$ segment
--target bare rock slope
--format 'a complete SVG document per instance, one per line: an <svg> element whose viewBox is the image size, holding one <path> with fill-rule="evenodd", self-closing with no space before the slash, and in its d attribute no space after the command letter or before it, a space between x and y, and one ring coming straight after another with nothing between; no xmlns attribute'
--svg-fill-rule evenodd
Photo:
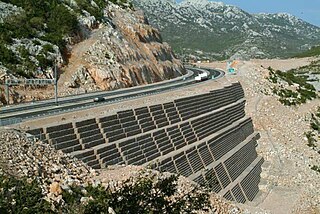
<svg viewBox="0 0 320 214"><path fill-rule="evenodd" d="M0 15L0 23L5 30L0 33L0 37L8 37L8 41L0 47L0 55L9 57L0 57L0 82L4 82L4 78L16 79L37 78L54 79L54 66L58 61L59 96L98 90L109 90L151 83L173 78L185 74L185 69L180 61L176 59L169 45L163 42L159 31L149 25L144 15L138 12L126 1L100 1L96 0L88 1L77 0L73 1L66 0L60 1L56 0L51 2L54 10L38 9L34 2L18 2L14 5L8 3L0 2L0 10L5 15ZM48 86L34 87L14 86L10 88L10 104L27 101L53 98L53 85ZM28 11L30 6L35 14L41 10L44 14L49 13L53 16L57 16L57 21L52 17L44 22L39 23L40 30L31 26L34 14ZM19 24L19 20L30 24L34 34L26 36L12 26L11 22ZM0 99L0 105L8 103L4 95ZM40 0L38 5L46 5L46 1ZM58 32L61 27L61 32L56 34L52 37L51 33ZM3 86L0 86L0 91L4 90Z"/></svg>
<svg viewBox="0 0 320 214"><path fill-rule="evenodd" d="M68 65L65 67L59 81L61 86L65 88L64 92L68 91L72 91L72 88L81 88L84 90L94 90L99 89L108 90L145 84L173 78L181 75L186 72L180 61L176 59L169 45L162 42L162 38L158 31L149 25L143 14L131 10L119 8L117 5L109 4L105 11L105 17L107 21L98 28L92 32L90 38L76 45L72 50Z"/></svg>

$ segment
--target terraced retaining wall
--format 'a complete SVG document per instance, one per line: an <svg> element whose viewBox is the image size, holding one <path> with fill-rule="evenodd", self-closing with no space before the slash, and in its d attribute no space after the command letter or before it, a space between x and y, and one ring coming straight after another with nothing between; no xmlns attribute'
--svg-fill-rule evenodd
<svg viewBox="0 0 320 214"><path fill-rule="evenodd" d="M145 165L158 170L180 174L200 184L208 187L228 199L243 203L247 201L252 201L259 191L258 187L263 159L258 157L255 148L260 135L254 132L252 120L246 116L244 111L245 103L243 89L238 82L223 88L199 95L178 99L172 102L121 111L114 115L55 126L30 130L29 133L51 144L56 148L72 155L82 160L90 166L97 169L116 164L137 165Z"/></svg>

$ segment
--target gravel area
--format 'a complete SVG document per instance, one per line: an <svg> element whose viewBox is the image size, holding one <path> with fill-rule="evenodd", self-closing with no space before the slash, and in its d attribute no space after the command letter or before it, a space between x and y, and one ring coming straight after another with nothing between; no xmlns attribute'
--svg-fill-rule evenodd
<svg viewBox="0 0 320 214"><path fill-rule="evenodd" d="M0 174L5 173L18 178L25 177L38 180L41 186L42 191L46 200L52 203L52 210L59 204L64 204L62 196L63 191L71 191L71 186L76 185L83 188L91 184L94 186L101 185L112 191L116 191L122 187L124 183L128 184L127 179L130 184L135 184L139 178L152 178L155 182L171 175L170 173L160 173L157 171L146 169L140 166L116 166L97 171L88 167L83 163L75 158L54 149L49 145L42 142L31 139L23 132L13 129L0 128ZM210 196L211 208L207 208L208 211L198 211L199 214L225 214L229 213L236 214L241 213L241 209L219 196L212 193ZM176 193L167 200L174 202L182 198L194 197L204 191L195 183L183 177L178 177ZM86 201L87 197L83 197L80 201Z"/></svg>
<svg viewBox="0 0 320 214"><path fill-rule="evenodd" d="M307 146L307 140L303 132L309 131L310 112L315 111L317 106L319 106L319 100L314 100L298 107L287 107L280 104L276 97L271 95L271 83L265 79L268 75L267 67L270 66L277 69L282 69L291 64L292 60L287 61L265 60L251 60L253 61L239 62L237 66L238 70L237 75L228 75L224 78L217 81L209 81L201 85L137 99L84 111L46 118L46 120L40 119L22 124L17 128L31 128L34 126L62 123L79 120L86 118L99 117L112 114L118 111L122 110L172 101L177 98L191 95L204 93L235 81L240 81L244 88L246 95L247 102L246 109L247 115L252 117L255 125L255 129L260 132L261 138L258 142L257 149L260 155L264 157L265 161L263 165L262 179L260 186L261 191L255 200L251 203L244 205L238 205L247 213L320 213L320 174L310 169L310 166L316 165L320 165L320 157L318 153ZM310 59L296 59L294 66L300 66L304 65L310 61ZM225 63L203 64L206 66L225 68ZM124 169L119 172L132 172L132 169ZM122 173L114 172L114 174L120 175Z"/></svg>
<svg viewBox="0 0 320 214"><path fill-rule="evenodd" d="M307 140L304 133L310 129L309 125L311 116L310 113L315 111L320 104L319 99L310 101L303 105L295 107L291 107L283 106L271 92L271 84L266 78L268 75L267 67L270 66L276 69L286 70L308 64L313 59L308 58L304 59L276 60L255 60L243 62L239 62L237 68L237 75L230 75L226 78L231 81L240 81L245 91L247 103L246 108L247 115L252 117L256 130L260 132L261 138L258 142L258 152L265 160L263 167L262 178L260 186L261 191L258 196L252 203L241 207L246 209L245 213L272 213L276 214L287 213L320 213L320 174L310 169L314 165L320 165L320 157L318 153L307 146ZM205 66L223 67L225 63L216 63Z"/></svg>
<svg viewBox="0 0 320 214"><path fill-rule="evenodd" d="M40 141L29 139L26 134L17 130L0 128L0 169L6 173L16 177L25 177L38 180L40 183L43 193L48 201L60 203L62 199L62 195L61 194L63 190L69 190L71 185L87 186L89 183L94 184L96 181L95 177L97 173L95 170L88 167L82 162L60 151L56 151L53 147Z"/></svg>

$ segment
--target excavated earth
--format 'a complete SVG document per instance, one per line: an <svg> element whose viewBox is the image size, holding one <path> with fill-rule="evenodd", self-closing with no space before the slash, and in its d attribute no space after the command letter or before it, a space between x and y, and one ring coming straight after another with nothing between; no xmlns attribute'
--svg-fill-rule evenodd
<svg viewBox="0 0 320 214"><path fill-rule="evenodd" d="M133 184L137 182L139 178L144 177L159 180L164 178L170 176L170 173L161 173L148 169L143 168L139 166L116 166L106 169L98 171L90 168L80 161L60 151L57 151L49 145L39 141L28 139L25 133L12 129L0 128L0 175L4 173L17 177L25 177L39 181L43 193L46 200L51 202L53 210L57 204L63 204L62 192L71 190L71 186L76 185L83 189L90 184L94 186L101 185L112 191L118 190L130 178L130 183ZM231 213L238 214L242 211L236 206L227 201L220 196L211 193L209 200L213 208L208 208L209 211L198 211L197 213ZM177 190L174 196L171 200L175 200L175 197L184 197L202 192L201 188L195 191L193 190L197 184L180 176L177 182ZM88 198L82 196L81 201L85 202Z"/></svg>
<svg viewBox="0 0 320 214"><path fill-rule="evenodd" d="M283 70L283 71L309 64L315 58L306 58L302 59L278 60L252 60L238 63L238 71L236 75L231 75L226 78L240 81L245 91L247 103L246 110L247 114L252 117L255 125L255 129L262 135L259 141L258 152L265 160L262 171L260 187L261 191L253 203L248 206L242 206L250 213L272 213L276 214L295 213L320 213L320 174L310 169L312 165L320 165L320 155L311 148L307 146L307 140L304 133L310 130L310 126L311 112L315 112L317 108L320 104L319 99L314 100L300 106L294 107L283 106L271 92L272 85L266 78L269 72L266 68L270 66L275 69ZM210 63L202 66L225 68L226 63Z"/></svg>
<svg viewBox="0 0 320 214"><path fill-rule="evenodd" d="M15 127L18 129L29 129L50 123L52 125L63 123L67 121L79 121L87 118L100 117L103 115L110 115L118 111L139 107L171 101L180 97L204 93L238 80L244 88L247 102L246 107L246 114L252 118L256 129L261 135L257 149L259 153L265 160L261 175L260 192L256 198L252 203L243 205L237 204L245 213L320 213L320 174L310 169L314 165L320 165L320 157L318 153L307 146L307 140L304 133L310 129L309 125L312 112L320 105L319 100L310 101L303 105L295 107L289 107L283 106L271 92L272 85L266 78L268 75L267 67L270 66L276 69L287 70L291 68L309 64L312 59L307 59L277 60L255 60L239 62L236 75L228 75L224 78L214 81L209 81L196 87L190 87L178 90L113 104L106 107L98 107L93 110L85 110L74 113L48 117L45 121L42 119L26 122ZM137 168L129 166L129 170L123 169L115 169L120 171L110 171L100 172L103 176L105 180L114 180L121 179L136 173ZM226 65L224 61L219 63L203 64L203 66L219 68L224 69ZM229 205L220 209L227 209L229 214L232 210L239 213L239 209L233 207L229 209Z"/></svg>
<svg viewBox="0 0 320 214"><path fill-rule="evenodd" d="M168 44L163 42L159 31L149 25L147 20L141 12L125 9L110 3L105 10L105 22L99 24L88 17L83 21L89 23L86 30L89 30L88 38L76 44L70 46L69 58L63 64L58 66L58 95L62 96L102 90L112 90L157 82L170 79L185 74L186 71L180 60L177 59ZM18 103L27 101L38 100L53 98L54 94L54 86L38 87L15 86L10 89L11 92L10 103ZM3 88L0 87L1 94L0 99L0 105L5 102L4 92L2 93ZM98 25L98 28L92 27Z"/></svg>

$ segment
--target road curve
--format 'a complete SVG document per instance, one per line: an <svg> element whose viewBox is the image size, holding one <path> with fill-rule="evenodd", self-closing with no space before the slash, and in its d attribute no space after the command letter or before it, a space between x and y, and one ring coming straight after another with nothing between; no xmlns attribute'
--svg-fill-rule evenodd
<svg viewBox="0 0 320 214"><path fill-rule="evenodd" d="M34 103L28 103L6 107L1 109L0 122L0 126L10 125L35 118L75 111L113 103L145 96L161 93L172 90L175 90L197 84L201 84L204 82L195 83L194 78L199 72L205 72L209 73L209 79L217 79L223 77L225 72L218 70L206 68L197 68L186 66L188 72L186 75L170 80L144 86L140 86L129 88L112 91L95 92L87 94L64 97L59 99L59 105L56 105L54 99L47 100ZM94 97L103 97L106 99L102 102L93 102Z"/></svg>

